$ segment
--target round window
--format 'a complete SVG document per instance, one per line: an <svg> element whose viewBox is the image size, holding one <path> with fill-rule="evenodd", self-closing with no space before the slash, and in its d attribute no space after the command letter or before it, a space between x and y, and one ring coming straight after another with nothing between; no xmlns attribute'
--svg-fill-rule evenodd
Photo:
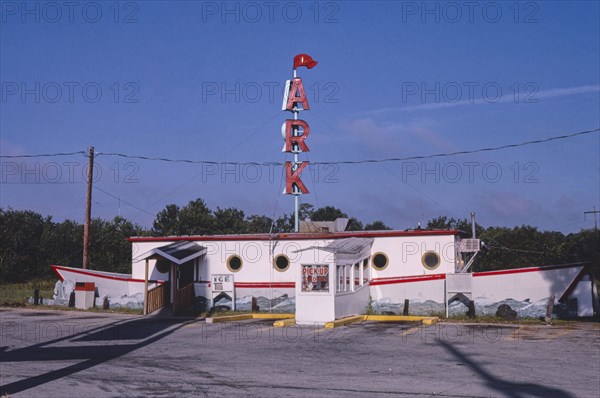
<svg viewBox="0 0 600 398"><path fill-rule="evenodd" d="M440 258L438 254L434 251L428 251L423 254L422 259L422 265L426 268L430 270L436 269L440 264Z"/></svg>
<svg viewBox="0 0 600 398"><path fill-rule="evenodd" d="M242 268L243 262L241 258L237 255L231 255L227 260L226 265L228 269L232 272L237 272Z"/></svg>
<svg viewBox="0 0 600 398"><path fill-rule="evenodd" d="M278 271L282 272L286 271L289 267L290 266L290 262L289 258L285 255L281 254L274 258L274 268Z"/></svg>
<svg viewBox="0 0 600 398"><path fill-rule="evenodd" d="M383 253L379 252L380 253L375 253L372 257L372 265L374 269L378 270L382 270L386 268L388 264L389 261L387 255Z"/></svg>
<svg viewBox="0 0 600 398"><path fill-rule="evenodd" d="M165 259L161 258L158 258L156 262L156 270L161 273L168 273L171 267L171 266L170 262Z"/></svg>

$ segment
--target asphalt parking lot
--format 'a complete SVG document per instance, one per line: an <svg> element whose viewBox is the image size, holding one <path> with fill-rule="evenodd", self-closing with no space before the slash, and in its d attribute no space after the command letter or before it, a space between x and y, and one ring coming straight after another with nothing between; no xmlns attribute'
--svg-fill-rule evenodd
<svg viewBox="0 0 600 398"><path fill-rule="evenodd" d="M313 397L317 396L350 397L380 396L437 397L600 397L600 325L596 323L575 323L564 326L472 325L441 323L426 327L415 324L381 323L366 322L329 330L314 326L272 327L272 321L254 320L210 325L195 319L163 319L118 314L2 309L0 313L1 326L0 347L0 396L6 394L12 397L216 396Z"/></svg>

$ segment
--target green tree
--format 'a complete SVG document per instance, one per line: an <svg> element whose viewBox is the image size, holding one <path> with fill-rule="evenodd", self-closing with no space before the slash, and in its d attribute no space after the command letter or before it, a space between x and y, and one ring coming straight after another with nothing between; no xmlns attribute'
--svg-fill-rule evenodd
<svg viewBox="0 0 600 398"><path fill-rule="evenodd" d="M339 209L332 206L326 206L318 209L312 212L311 217L311 221L334 221L338 218L348 218L348 215Z"/></svg>
<svg viewBox="0 0 600 398"><path fill-rule="evenodd" d="M233 208L222 209L218 208L214 213L214 233L223 234L235 234L246 233L248 229L247 221L245 219L244 211Z"/></svg>
<svg viewBox="0 0 600 398"><path fill-rule="evenodd" d="M299 219L302 220L312 219L314 210L314 206L311 204L307 203L303 203L299 205Z"/></svg>
<svg viewBox="0 0 600 398"><path fill-rule="evenodd" d="M364 230L390 230L393 228L391 228L384 223L383 221L377 220L373 222L368 224L364 227Z"/></svg>
<svg viewBox="0 0 600 398"><path fill-rule="evenodd" d="M428 221L426 228L432 230L456 230L461 231L461 237L471 237L471 221L467 219L459 219L449 218L446 216L442 216L435 218ZM478 238L486 229L480 225L476 223L476 234Z"/></svg>
<svg viewBox="0 0 600 398"><path fill-rule="evenodd" d="M350 217L348 223L346 227L346 231L362 231L363 229L363 225L361 221L354 217Z"/></svg>
<svg viewBox="0 0 600 398"><path fill-rule="evenodd" d="M163 236L170 235L194 235L211 234L215 233L215 218L212 212L203 200L199 198L191 201L185 206L181 208L173 204L168 205L161 211L157 215L153 224L153 231L155 235Z"/></svg>
<svg viewBox="0 0 600 398"><path fill-rule="evenodd" d="M156 235L163 236L174 235L178 233L179 229L179 216L180 210L178 206L174 204L170 204L165 207L166 208L158 213L153 223L153 230Z"/></svg>
<svg viewBox="0 0 600 398"><path fill-rule="evenodd" d="M261 215L251 215L246 219L247 225L247 233L269 233L273 224L273 220L269 217Z"/></svg>
<svg viewBox="0 0 600 398"><path fill-rule="evenodd" d="M215 225L215 219L211 211L202 199L198 198L198 199L191 201L179 211L179 217L178 234L183 235L202 235L214 233Z"/></svg>
<svg viewBox="0 0 600 398"><path fill-rule="evenodd" d="M0 208L0 280L6 282L20 282L40 278L45 271L44 267L45 263L44 252L42 241L47 226L52 222L50 217L45 218L33 211L4 210Z"/></svg>
<svg viewBox="0 0 600 398"><path fill-rule="evenodd" d="M273 227L273 233L288 233L294 231L294 215L285 215L284 215L275 220Z"/></svg>
<svg viewBox="0 0 600 398"><path fill-rule="evenodd" d="M583 229L578 233L566 235L566 240L562 248L566 261L573 262L577 262L581 261L590 263L590 268L596 280L600 280L600 230L594 229Z"/></svg>

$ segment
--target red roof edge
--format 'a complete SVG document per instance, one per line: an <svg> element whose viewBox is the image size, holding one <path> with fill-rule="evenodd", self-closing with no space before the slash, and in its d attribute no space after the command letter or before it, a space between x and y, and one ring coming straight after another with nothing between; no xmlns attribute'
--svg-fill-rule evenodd
<svg viewBox="0 0 600 398"><path fill-rule="evenodd" d="M293 240L339 239L353 237L400 237L423 236L457 235L461 232L457 230L409 230L405 231L349 231L333 233L291 233L269 234L244 234L222 235L200 235L178 236L146 237L132 237L126 239L129 243L141 242L161 242L184 241L247 241Z"/></svg>

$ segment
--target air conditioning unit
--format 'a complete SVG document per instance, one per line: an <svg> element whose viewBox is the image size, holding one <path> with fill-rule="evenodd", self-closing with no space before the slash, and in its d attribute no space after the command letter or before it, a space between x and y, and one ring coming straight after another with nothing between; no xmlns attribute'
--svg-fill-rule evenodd
<svg viewBox="0 0 600 398"><path fill-rule="evenodd" d="M480 239L462 239L460 242L460 251L464 253L471 253L480 251Z"/></svg>

